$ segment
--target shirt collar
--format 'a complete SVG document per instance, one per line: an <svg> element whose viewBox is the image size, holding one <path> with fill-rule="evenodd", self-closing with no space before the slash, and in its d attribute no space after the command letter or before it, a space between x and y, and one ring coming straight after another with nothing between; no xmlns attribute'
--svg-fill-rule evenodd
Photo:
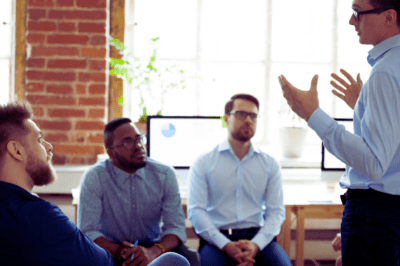
<svg viewBox="0 0 400 266"><path fill-rule="evenodd" d="M140 169L138 169L135 173L131 174L124 171L120 169L112 164L110 159L107 159L106 162L108 166L107 168L110 175L120 182L123 183L128 180L132 177L136 175L141 177L144 178L145 174L144 167Z"/></svg>
<svg viewBox="0 0 400 266"><path fill-rule="evenodd" d="M400 34L389 38L383 41L374 47L368 52L369 54L367 58L368 63L372 66L374 66L376 62L380 59L381 56L389 50L395 47L400 46Z"/></svg>
<svg viewBox="0 0 400 266"><path fill-rule="evenodd" d="M221 152L226 150L230 150L232 154L234 154L233 150L228 140L229 139L225 139L218 147L218 151ZM251 143L251 145L248 154L245 156L253 155L253 153L260 153L260 150Z"/></svg>
<svg viewBox="0 0 400 266"><path fill-rule="evenodd" d="M16 185L6 182L0 181L0 194L6 195L10 195L10 196L14 195L18 195L20 197L26 198L32 200L39 200L41 199L37 196Z"/></svg>

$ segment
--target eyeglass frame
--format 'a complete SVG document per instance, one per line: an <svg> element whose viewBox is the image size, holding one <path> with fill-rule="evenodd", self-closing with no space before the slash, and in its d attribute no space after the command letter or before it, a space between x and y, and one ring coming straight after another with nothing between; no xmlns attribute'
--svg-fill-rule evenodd
<svg viewBox="0 0 400 266"><path fill-rule="evenodd" d="M116 144L116 145L110 147L109 149L112 149L116 147L123 146L127 149L129 150L130 149L134 147L135 147L140 141L143 146L146 145L147 141L147 139L146 135L136 135L136 137L135 139L129 138L123 140L120 144ZM128 146L127 141L133 141L133 146L130 148Z"/></svg>
<svg viewBox="0 0 400 266"><path fill-rule="evenodd" d="M240 110L234 110L229 113L229 114L233 114L235 117L236 118L241 121L245 121L249 115L251 121L256 121L259 116L260 115L252 112L248 112ZM246 115L243 119L240 118L235 114L239 112L247 114ZM252 118L252 114L254 116L255 114L255 117Z"/></svg>
<svg viewBox="0 0 400 266"><path fill-rule="evenodd" d="M369 14L379 14L390 9L394 9L390 7L383 7L385 8L380 8L364 11L360 12L353 10L353 16L355 17L356 21L360 21L359 16Z"/></svg>

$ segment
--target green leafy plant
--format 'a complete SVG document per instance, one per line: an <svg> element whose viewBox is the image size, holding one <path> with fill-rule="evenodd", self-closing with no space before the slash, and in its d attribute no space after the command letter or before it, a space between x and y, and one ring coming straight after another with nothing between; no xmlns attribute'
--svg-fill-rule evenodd
<svg viewBox="0 0 400 266"><path fill-rule="evenodd" d="M290 125L292 127L305 127L304 122L295 112L293 112L287 103L283 103L278 113L281 117L281 123L284 124Z"/></svg>
<svg viewBox="0 0 400 266"><path fill-rule="evenodd" d="M140 62L139 58L130 57L131 54L124 55L121 59L113 58L109 58L111 67L109 74L125 79L133 88L138 90L140 99L139 107L141 111L139 122L147 122L147 115L162 115L165 96L174 89L185 89L185 72L176 65L172 65L167 67L161 68L157 68L157 48L155 47L149 59L146 63ZM123 54L127 47L121 42L115 39L111 39L110 42L118 50ZM154 46L159 39L159 37L152 39L151 40ZM118 101L121 105L125 104L122 96Z"/></svg>

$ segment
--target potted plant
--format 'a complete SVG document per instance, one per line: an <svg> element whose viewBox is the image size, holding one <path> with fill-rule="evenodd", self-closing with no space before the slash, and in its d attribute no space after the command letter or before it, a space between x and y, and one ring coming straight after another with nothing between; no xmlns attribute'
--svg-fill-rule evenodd
<svg viewBox="0 0 400 266"><path fill-rule="evenodd" d="M117 76L127 81L133 89L137 91L140 98L140 102L138 108L140 108L140 115L139 122L146 123L148 115L162 115L165 97L170 91L177 89L185 89L185 74L184 70L175 65L162 68L158 66L156 61L157 57L157 48L154 44L160 39L158 38L151 39L154 46L153 52L146 63L140 62L138 58L132 57L130 53L122 56L122 59L113 58L109 58L111 68L108 74ZM113 45L123 54L127 47L122 43L115 39L111 39L110 42ZM123 96L119 100L119 104L123 105L124 101Z"/></svg>
<svg viewBox="0 0 400 266"><path fill-rule="evenodd" d="M281 125L279 129L280 140L283 154L284 157L291 158L300 158L303 152L306 140L308 128L304 126L305 122L298 115L292 111L290 107L285 103L281 108L279 112L281 119Z"/></svg>

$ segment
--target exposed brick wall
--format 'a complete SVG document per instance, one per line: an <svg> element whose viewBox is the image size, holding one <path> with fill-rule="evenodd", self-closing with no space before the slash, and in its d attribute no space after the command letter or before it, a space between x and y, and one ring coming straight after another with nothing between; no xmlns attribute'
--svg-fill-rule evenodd
<svg viewBox="0 0 400 266"><path fill-rule="evenodd" d="M106 81L106 59L107 54L106 27L108 15L107 10L107 0L28 0L27 11L26 31L27 36L26 85L26 98L33 106L35 118L34 120L43 131L45 139L49 141L54 147L53 164L91 164L95 162L97 154L104 153L102 133L106 119L107 92Z"/></svg>

